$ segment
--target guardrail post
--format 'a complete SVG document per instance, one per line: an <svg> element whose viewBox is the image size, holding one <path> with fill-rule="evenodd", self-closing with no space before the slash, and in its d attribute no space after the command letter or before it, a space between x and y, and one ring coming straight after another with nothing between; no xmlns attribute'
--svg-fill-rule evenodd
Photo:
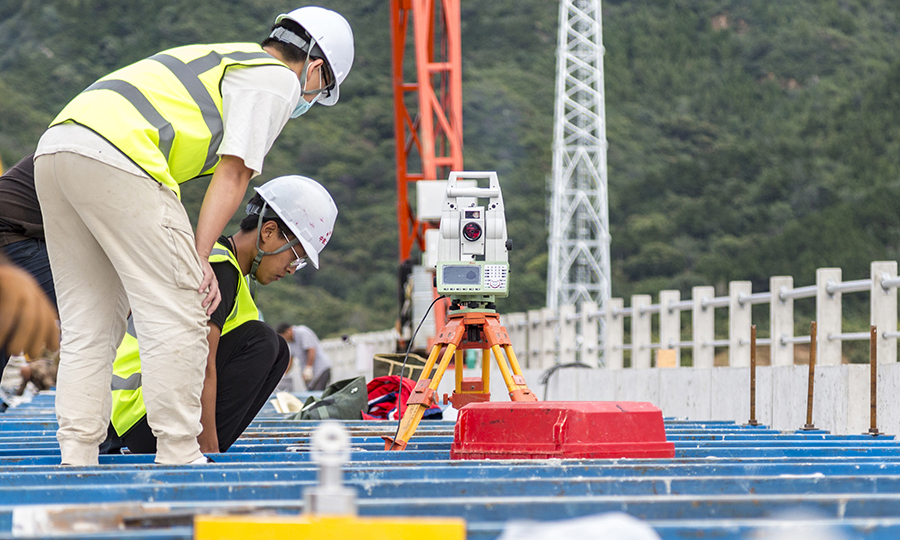
<svg viewBox="0 0 900 540"><path fill-rule="evenodd" d="M680 301L680 291L676 290L664 290L659 293L660 305L660 316L659 320L660 338L660 345L662 349L674 349L676 361L674 366L680 366L680 347L675 345L681 341L680 314L680 309L672 309L670 310L668 306L672 303Z"/></svg>
<svg viewBox="0 0 900 540"><path fill-rule="evenodd" d="M749 296L752 292L752 283L748 281L729 282L729 365L733 367L748 367L750 363L750 339L752 319L752 304L748 301L741 303L740 295Z"/></svg>
<svg viewBox="0 0 900 540"><path fill-rule="evenodd" d="M832 294L828 294L827 286L841 283L842 272L840 268L818 268L816 275L817 294L816 299L816 310L818 345L817 350L817 362L821 365L842 365L842 343L840 339L830 339L829 336L841 334L842 312L842 294L839 290Z"/></svg>
<svg viewBox="0 0 900 540"><path fill-rule="evenodd" d="M527 314L522 312L505 314L500 316L501 321L508 331L509 338L513 349L516 354L520 366L525 367L529 366L530 352L528 348L528 327Z"/></svg>
<svg viewBox="0 0 900 540"><path fill-rule="evenodd" d="M555 338L557 330L558 321L554 321L556 314L551 308L544 307L541 311L541 324L540 328L543 335L542 340L542 348L540 362L540 368L545 369L552 367L556 360L556 342Z"/></svg>
<svg viewBox="0 0 900 540"><path fill-rule="evenodd" d="M597 302L584 302L581 306L581 311L580 315L582 335L582 341L580 345L580 361L592 367L598 366L599 328L597 312L598 308Z"/></svg>
<svg viewBox="0 0 900 540"><path fill-rule="evenodd" d="M693 337L693 367L710 368L714 366L714 348L713 343L715 332L715 309L711 306L703 307L703 300L712 300L715 296L715 289L711 286L696 286L691 289L693 302L692 315Z"/></svg>
<svg viewBox="0 0 900 540"><path fill-rule="evenodd" d="M794 334L793 298L781 299L779 295L782 290L793 290L793 278L789 276L772 276L770 280L771 299L770 304L770 334L771 338L770 357L772 366L783 366L794 365L794 342L783 343L782 339L792 338Z"/></svg>
<svg viewBox="0 0 900 540"><path fill-rule="evenodd" d="M564 305L559 308L559 359L559 363L564 364L574 363L576 358L576 353L578 348L577 337L577 327L576 306L572 305Z"/></svg>
<svg viewBox="0 0 900 540"><path fill-rule="evenodd" d="M540 369L543 365L543 353L544 349L543 338L544 334L543 329L542 310L531 310L527 312L528 345L529 349L528 361L528 367L532 369Z"/></svg>
<svg viewBox="0 0 900 540"><path fill-rule="evenodd" d="M881 364L897 362L897 345L896 338L883 338L886 332L896 332L898 312L898 296L896 287L890 287L886 289L881 285L883 280L897 277L898 265L896 261L871 262L871 324L878 328L877 351L877 362Z"/></svg>
<svg viewBox="0 0 900 540"><path fill-rule="evenodd" d="M615 312L624 309L624 299L620 298L611 298L607 303L604 315L605 319L605 323L606 337L603 356L604 366L609 369L622 369L624 365L624 316Z"/></svg>
<svg viewBox="0 0 900 540"><path fill-rule="evenodd" d="M632 315L631 330L632 345L631 364L632 368L650 368L652 355L651 344L651 333L652 315L649 313L642 313L642 308L646 308L652 304L652 300L651 295L633 295L631 298Z"/></svg>

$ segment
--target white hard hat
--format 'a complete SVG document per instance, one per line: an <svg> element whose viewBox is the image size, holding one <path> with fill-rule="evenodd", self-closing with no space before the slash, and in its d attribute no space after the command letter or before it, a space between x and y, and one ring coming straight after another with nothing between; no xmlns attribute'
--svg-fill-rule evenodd
<svg viewBox="0 0 900 540"><path fill-rule="evenodd" d="M284 19L292 20L301 26L315 41L316 46L320 48L335 78L334 87L319 97L317 103L328 106L336 104L339 98L339 88L349 72L352 66L354 58L354 43L352 30L346 19L337 12L317 6L308 6L296 9L288 13L279 15L275 21L276 25Z"/></svg>
<svg viewBox="0 0 900 540"><path fill-rule="evenodd" d="M331 238L338 210L330 194L321 184L307 177L296 175L277 177L254 189L290 229L298 239L315 268L319 268L319 254Z"/></svg>

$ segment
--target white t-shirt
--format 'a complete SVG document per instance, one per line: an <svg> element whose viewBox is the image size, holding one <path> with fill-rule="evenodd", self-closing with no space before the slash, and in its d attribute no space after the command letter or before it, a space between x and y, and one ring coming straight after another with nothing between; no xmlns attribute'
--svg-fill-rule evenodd
<svg viewBox="0 0 900 540"><path fill-rule="evenodd" d="M264 158L285 125L300 98L300 85L295 73L281 66L266 65L242 68L234 67L227 70L222 82L223 100L223 140L217 152L218 156L231 155L243 159L246 166L254 171L252 177L259 175L262 171ZM107 141L89 129L73 123L55 125L46 131L39 141L35 156L60 152L69 152L79 154L135 175L148 176L128 158Z"/></svg>
<svg viewBox="0 0 900 540"><path fill-rule="evenodd" d="M264 158L289 119L291 113L301 98L300 83L295 73L280 66L257 66L250 68L232 68L227 71L222 83L224 132L223 140L217 152L219 156L230 155L242 158L246 166L254 171L253 177L262 172Z"/></svg>

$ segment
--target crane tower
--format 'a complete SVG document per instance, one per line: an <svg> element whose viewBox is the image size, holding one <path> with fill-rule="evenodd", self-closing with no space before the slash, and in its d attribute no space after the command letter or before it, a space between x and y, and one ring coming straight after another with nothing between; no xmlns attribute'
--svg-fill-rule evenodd
<svg viewBox="0 0 900 540"><path fill-rule="evenodd" d="M605 108L604 99L603 54L600 0L560 0L553 149L549 243L547 306L558 313L560 306L576 305L580 311L584 302L596 302L602 311L611 294L608 213ZM601 329L600 338L602 343L605 334Z"/></svg>
<svg viewBox="0 0 900 540"><path fill-rule="evenodd" d="M413 322L425 316L431 303L437 296L432 285L433 277L425 264L415 264L411 258L416 247L424 253L427 249L429 233L438 233L443 192L427 188L439 185L436 180L448 178L450 171L463 171L461 34L460 0L391 0L392 80L394 93L396 169L397 173L400 274L400 325L401 343L413 332ZM419 334L417 347L425 347L428 340L444 322L445 300L430 312L431 323ZM429 200L438 204L428 206L437 213L429 214L423 203ZM412 206L413 194L419 195L416 209ZM439 234L432 234L434 252Z"/></svg>

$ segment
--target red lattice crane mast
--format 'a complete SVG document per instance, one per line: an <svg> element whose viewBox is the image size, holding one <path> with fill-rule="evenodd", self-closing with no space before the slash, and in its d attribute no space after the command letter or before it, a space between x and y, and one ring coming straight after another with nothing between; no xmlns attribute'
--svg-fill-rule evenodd
<svg viewBox="0 0 900 540"><path fill-rule="evenodd" d="M425 229L439 227L439 221L420 221L410 203L410 189L415 182L447 179L450 171L463 171L461 43L460 0L391 0L392 80L394 98L395 134L400 273L400 331L402 336L406 327L412 330L411 288L415 287L410 274L412 265L418 264L411 259L414 247L425 253ZM435 330L445 323L445 305L439 303L434 310ZM398 351L406 347L402 337L398 344Z"/></svg>
<svg viewBox="0 0 900 540"><path fill-rule="evenodd" d="M392 76L394 95L397 183L398 195L397 206L399 233L399 257L401 262L408 260L415 245L424 252L424 231L438 223L419 222L410 204L410 184L422 180L446 179L452 170L463 171L460 0L391 0ZM409 53L414 54L416 80L410 82L405 78L413 74L405 62Z"/></svg>

